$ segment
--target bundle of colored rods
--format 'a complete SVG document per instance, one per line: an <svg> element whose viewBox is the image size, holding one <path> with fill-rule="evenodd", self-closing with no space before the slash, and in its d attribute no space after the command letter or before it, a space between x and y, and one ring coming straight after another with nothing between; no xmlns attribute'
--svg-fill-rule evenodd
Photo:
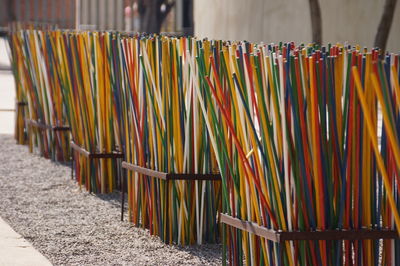
<svg viewBox="0 0 400 266"><path fill-rule="evenodd" d="M22 144L23 145L27 143L27 133L25 125L25 118L29 117L28 113L28 109L26 108L27 100L26 92L25 88L29 85L29 79L27 76L27 71L24 58L22 48L23 50L21 34L14 31L12 31L8 39L10 49L8 50L15 82L16 102L15 109L16 111L15 116L15 120L14 137L18 144Z"/></svg>
<svg viewBox="0 0 400 266"><path fill-rule="evenodd" d="M399 124L400 93L399 88L399 55L387 55L383 61L379 59L379 50L366 51L351 47L331 46L320 50L312 46L295 46L291 43L279 46L244 43L221 44L216 41L211 47L196 59L200 73L199 89L207 93L199 95L199 100L207 105L202 114L208 118L210 135L213 140L223 180L223 211L232 216L261 225L272 230L295 231L314 231L360 229L399 229L399 170L400 165L399 140L400 129ZM400 244L398 240L316 241L287 241L279 244L227 226L224 242L229 250L224 249L224 257L234 264L268 265L329 265L334 264L379 265L396 265L400 263ZM377 118L383 114L383 122Z"/></svg>
<svg viewBox="0 0 400 266"><path fill-rule="evenodd" d="M212 173L220 170L223 182L199 181L166 181L128 171L129 217L135 225L144 227L167 243L188 244L218 241L219 235L216 217L221 204L224 213L275 231L311 231L372 229L381 230L400 230L400 219L398 214L400 155L399 145L400 121L399 55L388 54L381 59L379 50L368 51L359 47L329 46L325 48L292 44L269 45L148 36L123 36L119 33L99 32L24 31L15 33L11 39L14 66L27 99L31 118L49 124L65 123L65 116L72 129L73 141L91 153L110 153L116 150L124 151L128 163L166 173ZM228 226L223 230L224 258L235 264L327 265L331 264L400 265L400 243L396 240L353 240L287 241L279 244ZM75 153L76 173L79 182L92 192L110 192L117 186L118 164L115 160L92 160ZM49 151L52 136L48 132L37 138L44 151Z"/></svg>
<svg viewBox="0 0 400 266"><path fill-rule="evenodd" d="M124 38L116 44L114 53L122 65L121 71L123 78L121 100L123 107L121 112L126 139L125 144L126 160L135 165L166 173L204 174L219 172L213 152L194 90L194 80L191 74L186 53L195 53L197 48L191 39L185 38L149 37ZM173 180L167 181L131 172L128 175L128 199L130 220L136 225L149 229L151 234L158 235L164 242L185 245L217 242L219 238L219 226L216 221L221 202L220 182L199 180Z"/></svg>
<svg viewBox="0 0 400 266"><path fill-rule="evenodd" d="M117 123L115 105L113 101L111 74L112 65L111 56L111 43L110 34L93 32L72 33L55 31L50 34L54 40L54 48L58 57L58 72L64 97L65 104L68 115L73 141L79 146L91 153L111 153L121 149ZM103 159L89 158L82 155L78 152L74 152L75 172L78 182L89 191L96 193L106 193L111 192L119 186L118 174L120 162L111 158Z"/></svg>
<svg viewBox="0 0 400 266"><path fill-rule="evenodd" d="M51 158L58 161L65 161L69 160L69 132L52 131L50 128L54 126L66 125L67 118L63 102L59 80L56 74L55 61L55 55L53 54L51 41L47 33L41 31L23 30L10 33L10 42L13 52L13 62L18 62L19 67L15 70L15 78L18 79L18 83L22 89L17 98L26 96L29 110L29 118L47 127L47 129L27 125L30 151L32 152L34 147L38 147L41 155L47 158ZM17 113L16 135L20 135L22 130L23 116Z"/></svg>

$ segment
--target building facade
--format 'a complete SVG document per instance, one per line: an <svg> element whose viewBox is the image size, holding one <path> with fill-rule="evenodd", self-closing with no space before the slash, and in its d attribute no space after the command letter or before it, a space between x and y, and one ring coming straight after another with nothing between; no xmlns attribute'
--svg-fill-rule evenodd
<svg viewBox="0 0 400 266"><path fill-rule="evenodd" d="M311 25L309 5L309 0L194 0L194 13L195 35L202 38L207 37L213 39L246 40L254 42L277 43L279 41L311 42ZM361 46L372 47L377 29L382 15L385 0L320 0L321 11L322 15L323 43L349 42L351 44L360 44ZM387 50L396 52L400 50L400 6L398 2L388 40Z"/></svg>

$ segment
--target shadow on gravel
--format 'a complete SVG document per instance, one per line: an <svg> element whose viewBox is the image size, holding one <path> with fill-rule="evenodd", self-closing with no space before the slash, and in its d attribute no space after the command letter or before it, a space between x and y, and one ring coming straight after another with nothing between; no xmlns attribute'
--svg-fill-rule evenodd
<svg viewBox="0 0 400 266"><path fill-rule="evenodd" d="M114 193L102 194L97 194L91 193L91 194L104 201L106 201L113 205L119 208L121 208L121 193L119 192L112 192ZM125 207L127 203L127 202L125 199Z"/></svg>
<svg viewBox="0 0 400 266"><path fill-rule="evenodd" d="M121 208L121 192L117 190L116 192L103 194L99 193L98 194L94 193L89 193L92 195L104 201L106 201L115 207ZM52 161L54 164L70 168L71 172L72 171L72 167L71 162L60 162ZM127 211L127 197L125 194L125 206L124 210ZM78 187L79 186L74 176L72 179L75 183ZM84 188L81 189L84 190Z"/></svg>
<svg viewBox="0 0 400 266"><path fill-rule="evenodd" d="M210 259L211 257L214 259L221 259L222 255L222 244L204 244L200 245L195 245L184 247L180 246L176 246L177 249L188 253L192 255L193 256L201 258L205 260L206 261Z"/></svg>
<svg viewBox="0 0 400 266"><path fill-rule="evenodd" d="M222 244L205 244L201 245L181 246L173 244L173 246L178 250L183 251L188 253L192 256L200 258L201 261L207 261L211 258L217 260L221 258L222 250ZM117 190L117 191L112 193L102 194L91 193L89 194L99 199L108 203L116 208L121 208L121 192ZM127 199L127 195L125 195L124 214L124 221L128 220L127 214L128 212ZM71 162L58 162L52 161L52 163L62 166L67 167L71 169ZM42 190L49 190L63 184L54 184L46 188ZM74 176L72 180L78 188L79 186ZM133 224L129 225L137 229ZM150 236L148 229L146 233ZM82 191L86 190L82 187Z"/></svg>

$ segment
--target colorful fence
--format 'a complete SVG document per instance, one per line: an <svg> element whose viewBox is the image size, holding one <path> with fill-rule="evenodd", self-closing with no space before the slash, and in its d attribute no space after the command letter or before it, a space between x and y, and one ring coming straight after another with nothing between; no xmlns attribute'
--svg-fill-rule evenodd
<svg viewBox="0 0 400 266"><path fill-rule="evenodd" d="M93 156L83 157L75 153L77 179L92 192L109 192L120 186L121 163L106 156L117 152L126 160L122 165L127 171L129 218L135 225L144 227L167 243L188 244L218 241L221 237L224 244L224 260L236 264L304 265L313 264L381 264L388 265L400 263L400 248L397 231L400 225L398 212L400 156L399 149L399 55L389 54L381 61L377 51L337 45L324 48L313 46L296 46L292 43L272 45L135 35L131 36L114 32L50 32L21 32L21 51L30 57L30 80L43 80L56 85L27 89L30 94L48 95L52 102L60 95L75 146ZM41 102L30 95L29 102L30 113L54 124L41 108ZM222 236L217 221L222 208ZM25 71L22 63L17 72ZM39 60L30 51L37 51ZM96 154L104 160L94 160ZM219 171L221 180L214 175Z"/></svg>
<svg viewBox="0 0 400 266"><path fill-rule="evenodd" d="M26 97L29 111L29 117L25 117L25 122L23 116L17 113L16 135L20 136L24 126L27 128L30 150L32 153L34 146L38 147L41 155L47 158L51 158L58 161L68 161L70 156L69 153L69 139L68 126L67 119L65 111L63 97L57 73L57 64L50 37L48 32L28 30L26 31L15 31L10 37L10 43L12 48L14 61L18 70L15 77L17 81L17 99Z"/></svg>
<svg viewBox="0 0 400 266"><path fill-rule="evenodd" d="M399 263L398 251L400 247L398 240L376 240L382 238L399 238L397 233L385 234L399 227L398 207L399 202L398 177L398 122L399 104L398 97L399 55L388 55L381 63L377 49L370 52L351 47L331 46L320 51L317 47L296 47L290 43L278 46L239 43L220 48L208 58L201 57L197 60L200 66L210 62L210 67L200 76L204 76L203 86L207 92L200 100L206 102L214 101L215 105L203 112L205 117L210 117L210 135L214 136L226 193L223 195L226 229L225 243L227 244L229 261L242 265L244 258L248 264L319 265L352 263L393 265ZM294 241L279 240L280 232L300 232L316 232L318 233L292 235ZM378 118L381 109L383 114L384 126L380 132L382 122ZM248 222L258 228L248 228ZM369 240L340 240L346 238ZM317 232L334 233L323 235ZM348 236L340 233L348 231Z"/></svg>
<svg viewBox="0 0 400 266"><path fill-rule="evenodd" d="M63 81L67 102L66 106L69 114L73 140L79 146L92 153L111 153L121 148L118 136L118 127L116 126L115 113L111 83L111 72L112 62L110 62L110 39L100 33L57 33L58 47L61 59L65 64L60 74ZM94 160L80 156L75 152L76 172L80 184L85 184L87 189L94 192L112 192L118 185L117 173L118 169L117 161L112 159Z"/></svg>
<svg viewBox="0 0 400 266"><path fill-rule="evenodd" d="M206 177L202 174L218 173L218 169L208 136L195 93L185 51L189 49L195 52L197 43L188 38L174 39L162 37L137 38L124 38L120 43L121 61L125 80L123 97L119 100L122 104L121 112L126 139L126 160L134 165L163 173L188 174L188 176L176 176L171 180L129 172L128 179L128 194L130 217L134 223L150 229L150 233L159 235L165 242L185 245L206 242L216 243L219 238L219 226L217 222L217 215L221 204L220 181L214 176Z"/></svg>
<svg viewBox="0 0 400 266"><path fill-rule="evenodd" d="M15 124L14 137L18 144L27 144L27 134L25 126L25 120L29 115L26 108L27 104L26 91L25 93L24 87L28 86L28 81L26 76L27 72L23 55L22 47L22 43L21 36L17 34L12 34L9 38L9 56L11 63L13 73L15 82L16 94L16 105Z"/></svg>

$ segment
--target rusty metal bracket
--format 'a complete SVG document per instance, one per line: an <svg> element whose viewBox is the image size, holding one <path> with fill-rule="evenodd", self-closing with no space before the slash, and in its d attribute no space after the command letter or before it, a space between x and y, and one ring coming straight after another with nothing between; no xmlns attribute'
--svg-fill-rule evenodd
<svg viewBox="0 0 400 266"><path fill-rule="evenodd" d="M122 168L148 176L168 181L171 180L186 180L193 181L200 180L217 181L221 181L221 175L218 173L203 174L191 173L186 174L172 173L168 173L154 170L136 165L123 161L122 164ZM122 185L121 208L121 221L123 221L124 211L124 199L125 183L122 179Z"/></svg>
<svg viewBox="0 0 400 266"><path fill-rule="evenodd" d="M69 131L70 129L70 127L69 126L59 125L54 125L56 126L49 125L39 122L35 120L29 119L25 119L25 121L28 126L32 126L42 130L62 131Z"/></svg>
<svg viewBox="0 0 400 266"><path fill-rule="evenodd" d="M109 153L103 152L90 152L84 148L80 146L73 141L70 142L71 152L72 156L71 157L71 179L73 179L74 165L74 151L90 160L97 159L117 159L115 160L121 159L121 161L124 157L124 153L119 151L107 152ZM122 189L123 189L123 182L122 171L118 171L119 173L118 175Z"/></svg>
<svg viewBox="0 0 400 266"><path fill-rule="evenodd" d="M268 229L256 223L239 219L226 214L220 213L220 222L232 227L248 232L277 243L281 243L285 241L312 240L367 240L390 239L399 239L399 235L396 230L386 229L345 229L313 231L290 231L292 232Z"/></svg>

